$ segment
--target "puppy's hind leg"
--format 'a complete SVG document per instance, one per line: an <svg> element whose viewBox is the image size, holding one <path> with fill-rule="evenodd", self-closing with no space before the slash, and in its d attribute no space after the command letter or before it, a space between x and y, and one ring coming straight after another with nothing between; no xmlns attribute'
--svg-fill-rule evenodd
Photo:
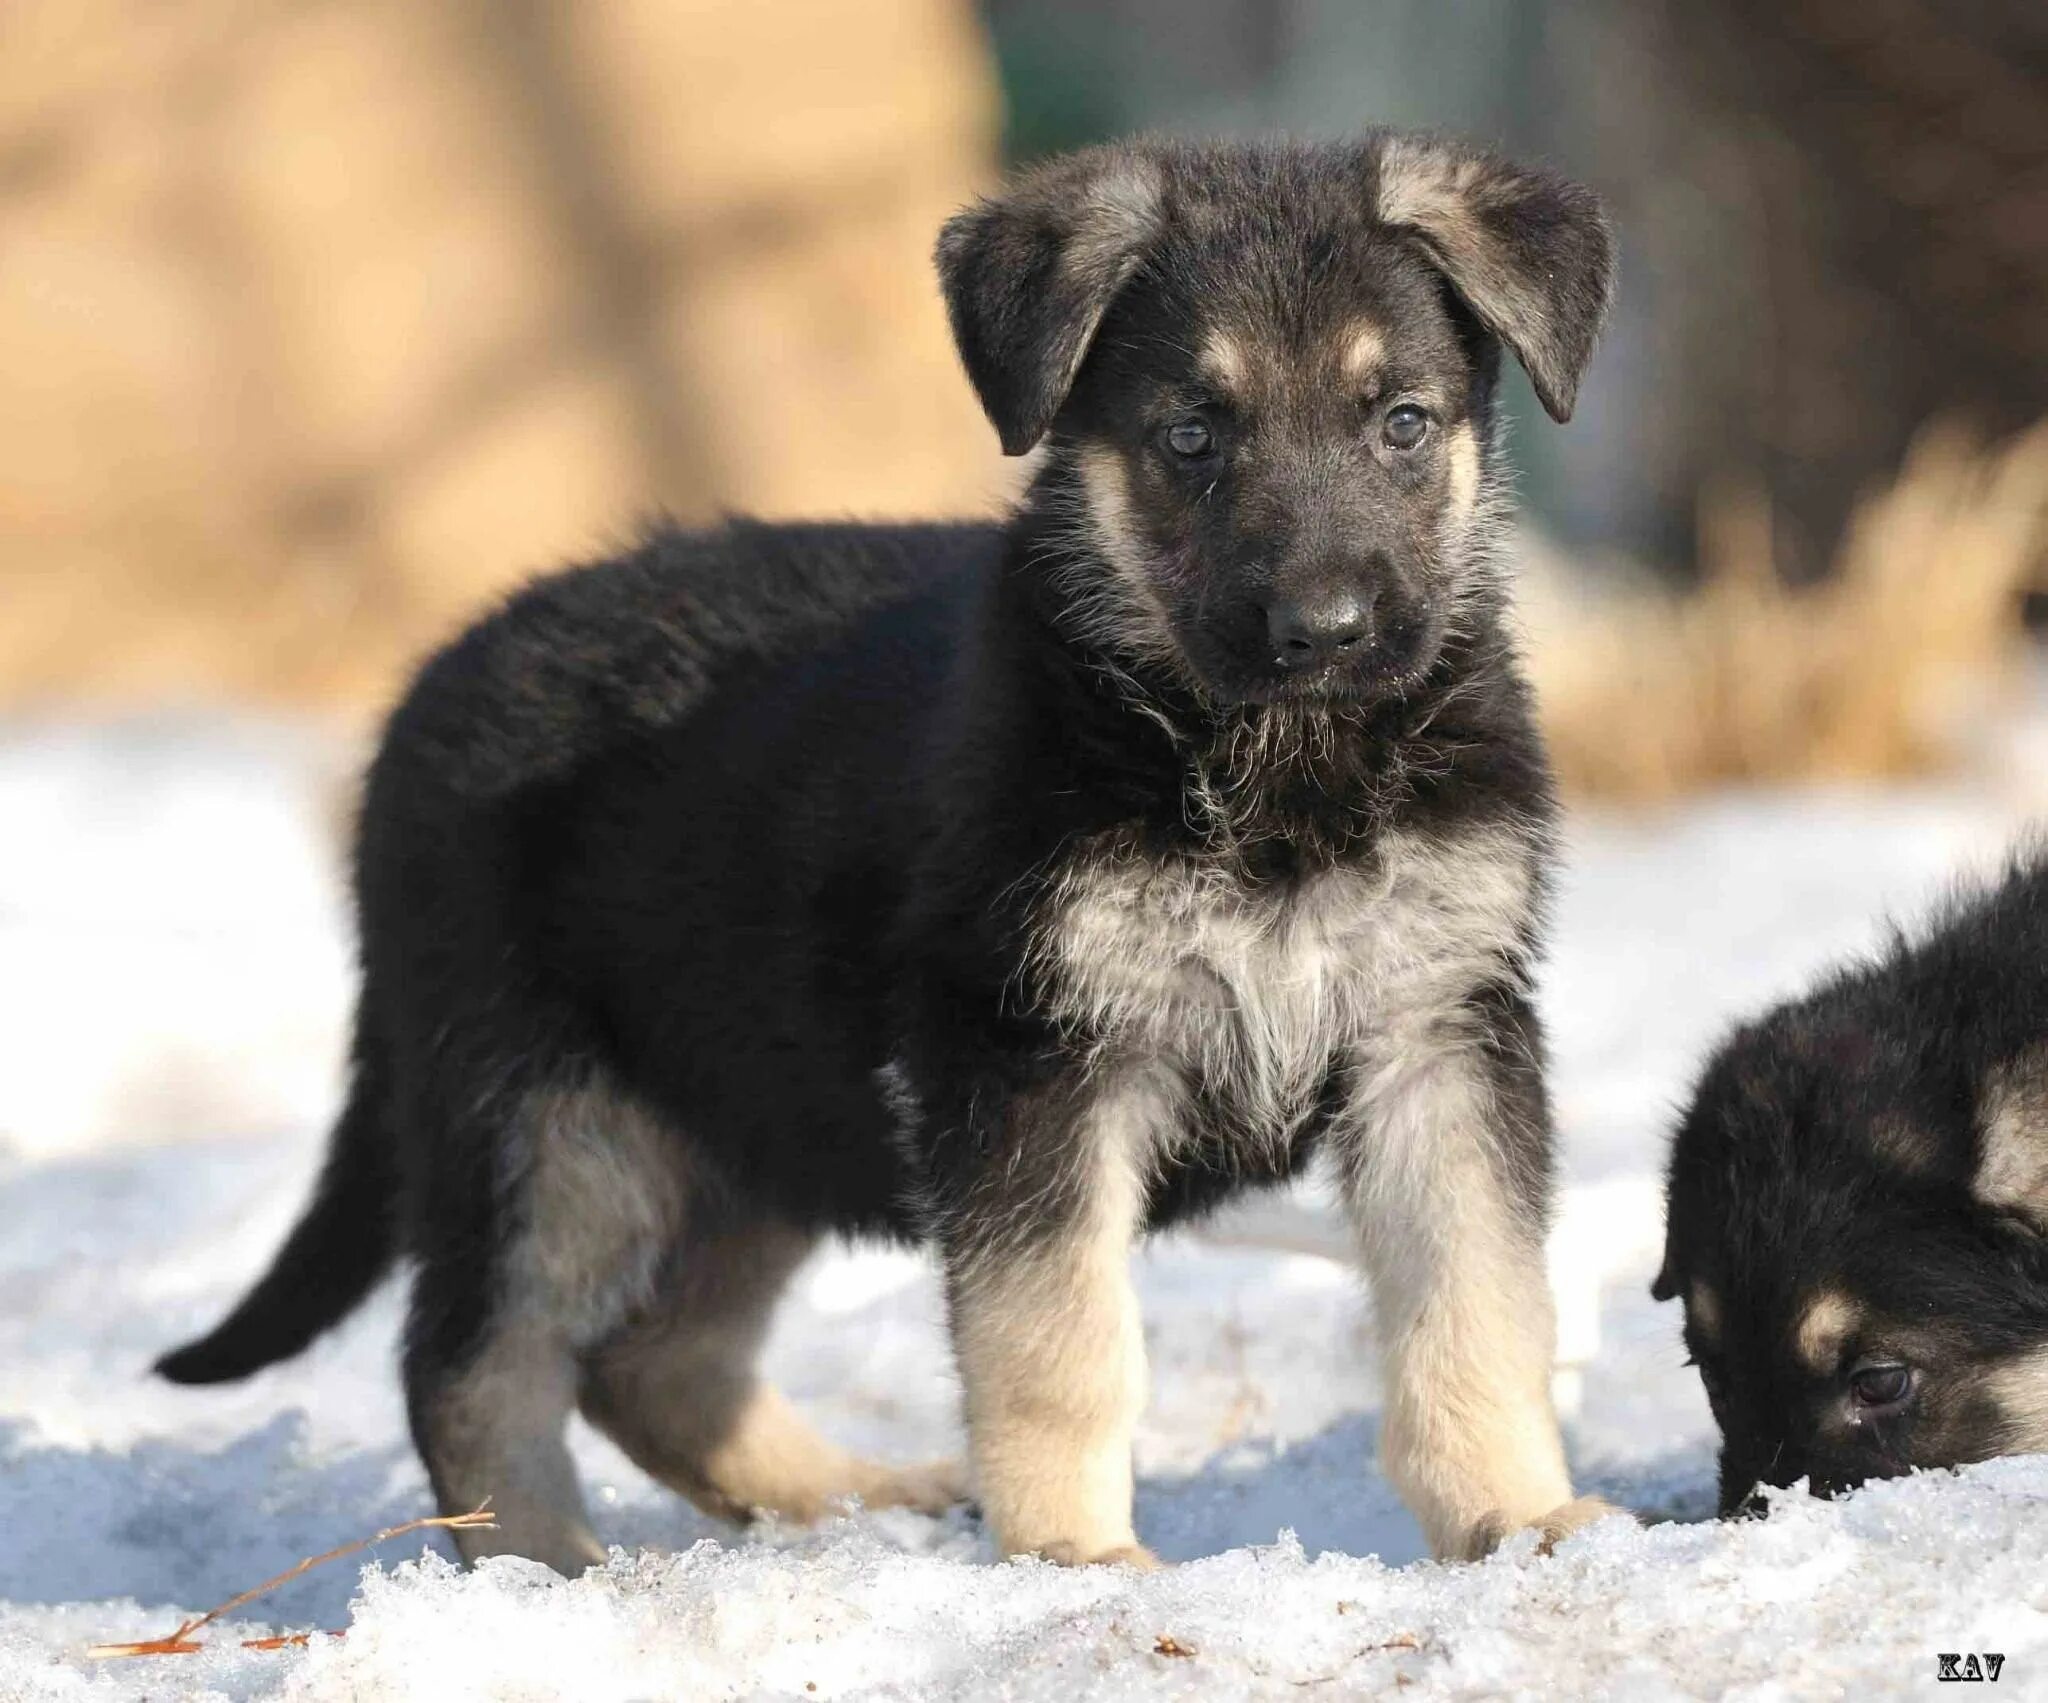
<svg viewBox="0 0 2048 1703"><path fill-rule="evenodd" d="M474 1293L480 1274L427 1264L415 1278L414 1321L406 1359L406 1382L414 1432L443 1513L467 1511L487 1502L496 1526L458 1531L455 1541L467 1562L497 1554L520 1554L570 1576L605 1560L605 1550L590 1526L564 1433L575 1399L576 1362L568 1340L544 1319L481 1315L489 1300Z"/></svg>
<svg viewBox="0 0 2048 1703"><path fill-rule="evenodd" d="M701 1210L687 1226L656 1298L617 1334L584 1357L580 1399L584 1414L646 1472L713 1516L742 1522L759 1512L809 1522L856 1498L868 1508L903 1506L934 1513L964 1497L964 1473L956 1462L897 1468L858 1457L817 1434L780 1392L758 1376L755 1365L777 1298L813 1243L808 1235L767 1221L711 1223Z"/></svg>
<svg viewBox="0 0 2048 1703"><path fill-rule="evenodd" d="M406 1357L406 1382L414 1432L444 1512L465 1511L488 1499L497 1526L457 1535L465 1559L513 1552L572 1575L606 1557L589 1523L564 1433L577 1398L580 1353L644 1298L677 1219L681 1170L673 1143L645 1113L598 1084L522 1092L477 1142L444 1144L453 1158L432 1181L425 1217L435 1238L416 1275Z"/></svg>

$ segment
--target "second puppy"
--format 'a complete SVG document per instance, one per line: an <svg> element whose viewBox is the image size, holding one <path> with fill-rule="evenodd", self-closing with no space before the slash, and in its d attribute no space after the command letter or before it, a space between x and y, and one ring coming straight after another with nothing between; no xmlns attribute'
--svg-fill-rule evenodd
<svg viewBox="0 0 2048 1703"><path fill-rule="evenodd" d="M1670 1155L1667 1256L1653 1293L1684 1301L1686 1341L1722 1431L1722 1511L1744 1508L1758 1486L1808 1481L1822 1493L1910 1470L2048 1449L2048 862L2038 852L2015 864L1998 888L1953 901L1930 927L1743 1027L1721 1047L1703 1075Z"/></svg>

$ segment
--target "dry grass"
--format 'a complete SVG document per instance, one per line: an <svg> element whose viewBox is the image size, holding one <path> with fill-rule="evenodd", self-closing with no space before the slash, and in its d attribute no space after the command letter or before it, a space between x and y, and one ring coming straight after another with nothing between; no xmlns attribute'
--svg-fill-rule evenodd
<svg viewBox="0 0 2048 1703"><path fill-rule="evenodd" d="M201 1615L187 1619L163 1638L133 1642L95 1644L85 1651L88 1660L195 1654L207 1647L193 1635L224 1616L313 1569L395 1538L428 1529L466 1530L495 1528L487 1502L464 1514L422 1518L400 1524L308 1558ZM243 1649L278 1650L305 1645L314 1634L297 1633L242 1641Z"/></svg>
<svg viewBox="0 0 2048 1703"><path fill-rule="evenodd" d="M1703 534L1704 583L1685 599L1638 595L1532 621L1532 663L1545 724L1563 784L1575 796L1625 801L1659 800L1718 783L1897 776L1926 772L1951 762L2007 686L2025 642L2018 617L2021 594L2038 586L2048 559L2048 420L2006 442L1986 447L1955 426L1931 427L1911 449L1894 484L1859 505L1831 576L1813 587L1787 588L1772 571L1768 516L1754 500L1710 504Z"/></svg>

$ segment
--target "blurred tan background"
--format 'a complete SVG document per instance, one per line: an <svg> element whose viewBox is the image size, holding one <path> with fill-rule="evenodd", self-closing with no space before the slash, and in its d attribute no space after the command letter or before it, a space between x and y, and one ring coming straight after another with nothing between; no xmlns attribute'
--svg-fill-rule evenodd
<svg viewBox="0 0 2048 1703"><path fill-rule="evenodd" d="M624 535L656 506L698 521L729 505L775 514L986 509L1005 489L992 445L954 364L926 262L936 224L991 176L998 134L995 74L978 20L952 0L780 0L759 6L695 0L179 0L19 0L0 24L0 697L15 703L251 697L299 705L355 705L387 695L406 659L511 580Z"/></svg>
<svg viewBox="0 0 2048 1703"><path fill-rule="evenodd" d="M1554 433L1522 406L1534 657L1566 780L1589 796L1651 798L1721 780L1906 771L1942 763L2020 660L2048 543L2048 9L2021 0L985 0L15 0L0 16L0 707L55 714L238 703L366 720L421 650L518 578L625 538L649 512L906 515L990 511L1014 488L949 351L927 256L937 222L1011 161L1129 130L1346 132L1369 122L1438 123L1549 157L1607 193L1624 230L1624 295L1577 422Z"/></svg>

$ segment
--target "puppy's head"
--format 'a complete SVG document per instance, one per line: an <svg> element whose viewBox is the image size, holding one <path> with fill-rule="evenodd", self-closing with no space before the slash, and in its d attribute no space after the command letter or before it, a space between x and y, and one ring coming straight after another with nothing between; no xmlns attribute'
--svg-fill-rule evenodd
<svg viewBox="0 0 2048 1703"><path fill-rule="evenodd" d="M1676 1136L1668 1177L1668 1249L1652 1294L1684 1303L1684 1337L1722 1433L1721 1511L1745 1509L1758 1487L1807 1480L1822 1494L1917 1468L2048 1449L2048 1052L2022 1055L1979 1070L1890 1013L1860 1010L1841 994L1782 1009L1733 1037L1709 1065Z"/></svg>
<svg viewBox="0 0 2048 1703"><path fill-rule="evenodd" d="M937 255L964 365L1009 453L1022 454L1048 435L1080 540L1108 571L1083 601L1114 643L1163 662L1222 703L1385 696L1425 674L1467 603L1490 587L1488 549L1501 481L1492 466L1492 400L1502 344L1519 357L1551 415L1567 419L1612 288L1612 239L1594 196L1571 183L1436 139L1381 134L1349 146L1189 147L1155 143L1097 150L1055 161L946 225Z"/></svg>

